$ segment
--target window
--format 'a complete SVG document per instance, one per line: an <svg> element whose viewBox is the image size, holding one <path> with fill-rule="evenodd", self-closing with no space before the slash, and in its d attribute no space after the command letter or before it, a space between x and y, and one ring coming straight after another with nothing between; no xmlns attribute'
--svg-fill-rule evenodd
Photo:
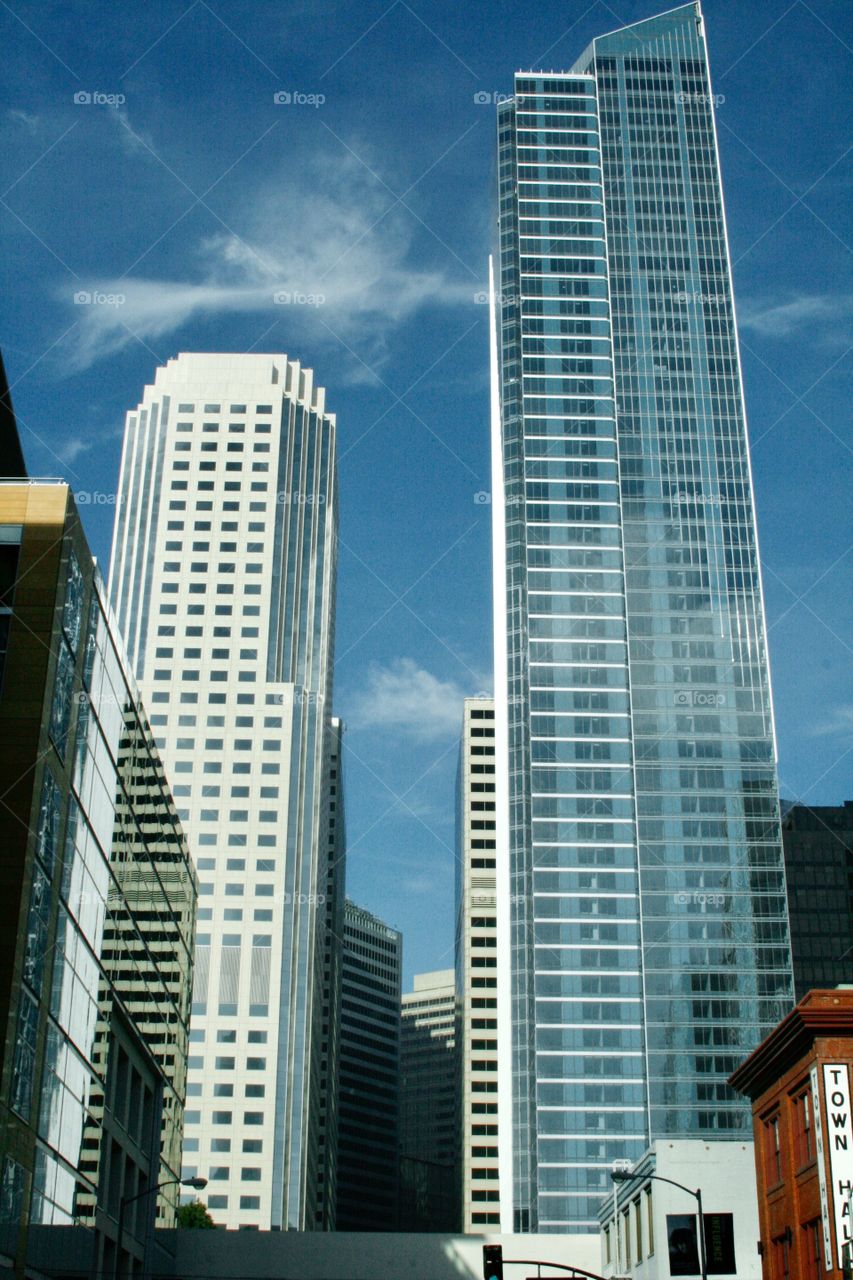
<svg viewBox="0 0 853 1280"><path fill-rule="evenodd" d="M646 1213L648 1244L648 1253L649 1257L654 1256L654 1236L653 1213L653 1204L651 1187L647 1187L645 1192L646 1204Z"/></svg>
<svg viewBox="0 0 853 1280"><path fill-rule="evenodd" d="M821 1240L820 1219L816 1219L803 1225L803 1248L802 1253L804 1264L804 1271L803 1280L817 1280L821 1273Z"/></svg>
<svg viewBox="0 0 853 1280"><path fill-rule="evenodd" d="M639 1197L633 1202L634 1208L635 1242L636 1248L635 1260L638 1265L643 1261L643 1231L641 1201Z"/></svg>
<svg viewBox="0 0 853 1280"><path fill-rule="evenodd" d="M788 1233L772 1241L773 1273L774 1280L791 1280L790 1257L790 1241Z"/></svg>
<svg viewBox="0 0 853 1280"><path fill-rule="evenodd" d="M764 1123L764 1153L765 1175L767 1187L776 1186L782 1179L780 1135L780 1118L778 1113Z"/></svg>
<svg viewBox="0 0 853 1280"><path fill-rule="evenodd" d="M815 1156L812 1109L812 1095L809 1087L798 1094L793 1100L795 1135L795 1162L798 1169L809 1163Z"/></svg>

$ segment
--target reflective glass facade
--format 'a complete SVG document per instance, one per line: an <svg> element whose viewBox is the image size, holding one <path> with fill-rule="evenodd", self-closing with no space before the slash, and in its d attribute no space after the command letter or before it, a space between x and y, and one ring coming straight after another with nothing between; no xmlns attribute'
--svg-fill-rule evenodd
<svg viewBox="0 0 853 1280"><path fill-rule="evenodd" d="M2 1072L2 1249L14 1255L22 1212L28 1210L29 1225L84 1225L98 1228L94 1266L111 1268L120 1199L180 1174L197 885L182 830L138 692L127 668L100 582L65 485L0 485L0 529L18 531L19 573L10 591L12 618L0 715L3 733L2 789L13 801L4 811L4 874L7 891L14 875L20 893L3 911L19 915L9 970L9 1026ZM128 1218L122 1274L134 1274L144 1248L145 1226L154 1203L142 1200ZM157 1200L157 1217L163 1226L174 1225L175 1188L168 1188ZM15 821L30 795L28 822Z"/></svg>
<svg viewBox="0 0 853 1280"><path fill-rule="evenodd" d="M499 108L500 268L498 298L501 456L506 535L495 563L505 562L506 704L509 781L508 841L511 947L513 1223L516 1229L592 1231L614 1158L637 1159L652 1139L669 1135L735 1138L749 1131L749 1115L725 1077L790 1006L792 988L764 622L737 342L706 51L699 7L693 4L595 41L570 74L517 74L514 97Z"/></svg>

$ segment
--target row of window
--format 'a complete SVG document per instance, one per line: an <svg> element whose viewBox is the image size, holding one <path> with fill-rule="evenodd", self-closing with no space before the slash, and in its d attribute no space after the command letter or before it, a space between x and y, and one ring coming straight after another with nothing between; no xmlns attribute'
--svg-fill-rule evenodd
<svg viewBox="0 0 853 1280"><path fill-rule="evenodd" d="M629 1206L621 1211L621 1223L606 1226L604 1232L605 1256L607 1263L618 1261L622 1265L640 1265L645 1257L654 1257L654 1235L653 1206L651 1188L646 1188L644 1195L635 1197ZM647 1238L647 1249L644 1254L644 1219ZM641 1203L645 1198L645 1210ZM618 1240L616 1236L617 1229L620 1233Z"/></svg>
<svg viewBox="0 0 853 1280"><path fill-rule="evenodd" d="M223 918L224 922L238 923L243 921L243 908L225 907L223 911ZM257 923L271 923L273 919L272 908L257 908L253 910L252 920ZM206 923L213 920L213 907L199 907L197 914L198 921Z"/></svg>
<svg viewBox="0 0 853 1280"><path fill-rule="evenodd" d="M234 1113L230 1110L213 1110L210 1114L210 1123L215 1126L231 1126L234 1122ZM242 1111L242 1118L238 1117L237 1123L241 1123L247 1127L264 1125L265 1119L263 1111ZM184 1111L184 1120L187 1125L198 1125L202 1123L200 1110L189 1109Z"/></svg>
<svg viewBox="0 0 853 1280"><path fill-rule="evenodd" d="M179 403L176 411L180 414L200 412L218 414L223 411L220 404L206 403L202 406L197 406L192 403ZM253 411L245 404L232 404L229 408L229 413L235 415L244 415L252 411L257 416L270 416L273 411L273 405L256 405Z"/></svg>
<svg viewBox="0 0 853 1280"><path fill-rule="evenodd" d="M232 1150L232 1139L216 1137L211 1139L209 1145L212 1154L230 1154ZM244 1154L262 1154L264 1145L262 1139L244 1138L241 1145L241 1149ZM199 1151L200 1141L197 1137L184 1139L184 1151L194 1153Z"/></svg>

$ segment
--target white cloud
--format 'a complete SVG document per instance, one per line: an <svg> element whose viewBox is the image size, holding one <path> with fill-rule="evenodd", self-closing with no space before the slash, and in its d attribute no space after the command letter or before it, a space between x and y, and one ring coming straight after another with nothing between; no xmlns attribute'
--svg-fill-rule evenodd
<svg viewBox="0 0 853 1280"><path fill-rule="evenodd" d="M430 740L459 734L461 730L463 699L471 693L453 681L441 680L408 658L399 658L385 666L373 665L368 671L365 689L354 698L347 719L354 728L378 728L395 731L405 736L421 740Z"/></svg>
<svg viewBox="0 0 853 1280"><path fill-rule="evenodd" d="M767 338L784 339L804 331L826 330L831 325L832 336L841 340L848 327L849 318L853 312L853 295L802 295L785 300L775 299L748 301L738 306L738 321L741 326Z"/></svg>
<svg viewBox="0 0 853 1280"><path fill-rule="evenodd" d="M66 359L69 369L80 370L135 341L153 342L179 330L192 319L231 312L266 313L270 322L298 323L300 333L310 328L312 339L354 343L368 365L383 363L387 330L427 306L455 306L471 303L472 291L468 283L451 279L443 268L418 267L410 261L415 220L392 199L355 159L318 158L299 178L299 167L288 167L263 191L244 190L230 230L221 229L192 247L185 256L197 269L179 280L136 277L79 282L77 290L105 296L120 295L122 303L80 306ZM291 295L289 304L273 301L279 294ZM370 376L356 360L357 377Z"/></svg>
<svg viewBox="0 0 853 1280"><path fill-rule="evenodd" d="M91 439L87 439L79 435L74 435L64 440L56 449L56 457L71 467L79 456L91 450L96 442Z"/></svg>
<svg viewBox="0 0 853 1280"><path fill-rule="evenodd" d="M807 736L813 738L839 738L846 739L853 736L853 704L840 704L832 709L828 718L816 724L809 726L806 730Z"/></svg>
<svg viewBox="0 0 853 1280"><path fill-rule="evenodd" d="M22 125L31 133L35 134L38 130L41 124L41 117L36 114L30 113L23 109L15 108L11 108L6 113L8 118L18 124Z"/></svg>

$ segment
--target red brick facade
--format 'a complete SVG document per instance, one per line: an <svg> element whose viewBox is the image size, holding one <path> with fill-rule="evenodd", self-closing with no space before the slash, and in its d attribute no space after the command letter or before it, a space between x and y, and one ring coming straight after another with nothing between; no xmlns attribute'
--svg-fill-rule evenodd
<svg viewBox="0 0 853 1280"><path fill-rule="evenodd" d="M825 1080L824 1065L842 1066L844 1074L834 1078L844 1084L849 1100L853 1062L853 988L811 991L733 1074L729 1083L752 1100L764 1280L841 1280L836 1247L835 1197L829 1147L844 1148L838 1124L850 1124L849 1110L827 1101L827 1086L832 1089L831 1078ZM826 1269L828 1238L830 1269ZM815 1115L815 1097L818 1101L819 1115Z"/></svg>

